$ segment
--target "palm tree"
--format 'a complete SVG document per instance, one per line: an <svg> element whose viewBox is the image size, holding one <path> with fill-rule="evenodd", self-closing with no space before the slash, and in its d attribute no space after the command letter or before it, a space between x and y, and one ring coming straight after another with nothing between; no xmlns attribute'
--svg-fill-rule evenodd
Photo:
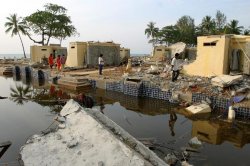
<svg viewBox="0 0 250 166"><path fill-rule="evenodd" d="M202 31L204 34L208 34L210 35L214 33L215 31L215 23L214 18L213 20L211 16L205 16L202 20L201 26L202 30Z"/></svg>
<svg viewBox="0 0 250 166"><path fill-rule="evenodd" d="M159 28L155 27L155 23L153 22L149 22L149 24L147 24L147 28L145 29L145 33L147 36L147 38L152 38L148 41L153 44L153 48L154 46L157 42L157 38L159 30Z"/></svg>
<svg viewBox="0 0 250 166"><path fill-rule="evenodd" d="M237 20L231 20L230 23L227 24L226 29L227 30L225 30L227 34L241 34L242 30L243 30L243 26L238 26L239 21Z"/></svg>
<svg viewBox="0 0 250 166"><path fill-rule="evenodd" d="M23 102L26 101L31 98L31 93L30 86L26 86L26 87L22 85L16 84L16 88L11 87L10 89L11 91L11 100L12 100L18 104L19 105L23 105Z"/></svg>
<svg viewBox="0 0 250 166"><path fill-rule="evenodd" d="M250 30L249 29L245 29L243 33L245 35L250 35Z"/></svg>
<svg viewBox="0 0 250 166"><path fill-rule="evenodd" d="M23 42L20 35L20 31L22 34L26 34L25 31L26 27L24 23L21 19L21 17L18 17L17 14L12 14L8 17L7 18L8 22L5 23L5 27L7 28L5 32L7 33L11 32L11 37L15 36L13 35L18 35L22 45L24 56L25 59L26 57L25 51L24 47Z"/></svg>

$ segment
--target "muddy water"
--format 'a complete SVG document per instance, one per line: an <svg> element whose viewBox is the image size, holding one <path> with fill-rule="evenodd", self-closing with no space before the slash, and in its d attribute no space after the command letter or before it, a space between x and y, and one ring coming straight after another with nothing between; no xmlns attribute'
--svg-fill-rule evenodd
<svg viewBox="0 0 250 166"><path fill-rule="evenodd" d="M161 158L171 152L180 153L182 147L189 147L188 142L191 138L197 136L203 143L202 147L198 148L199 153L192 153L189 162L195 165L240 165L242 166L250 164L250 158L248 157L250 153L250 125L237 122L233 123L217 120L214 116L206 115L194 117L186 117L184 111L177 108L176 106L168 104L164 101L146 98L137 98L123 95L119 93L100 90L92 90L85 93L93 97L97 106L101 108L102 113L109 117L132 135L138 139L149 138L154 139L158 145L154 150ZM0 163L11 162L16 161L20 147L25 143L25 141L30 135L38 133L42 130L46 129L51 123L56 111L60 110L62 106L53 101L59 98L64 99L74 96L77 92L67 92L39 81L34 80L30 82L26 80L14 81L20 79L16 78L8 78L0 77L0 83L1 87L0 96L5 96L10 98L0 100L0 142L9 140L13 143L1 159ZM12 89L22 91L27 93L22 93L23 98L32 98L32 100L19 99ZM29 84L28 93L26 84Z"/></svg>

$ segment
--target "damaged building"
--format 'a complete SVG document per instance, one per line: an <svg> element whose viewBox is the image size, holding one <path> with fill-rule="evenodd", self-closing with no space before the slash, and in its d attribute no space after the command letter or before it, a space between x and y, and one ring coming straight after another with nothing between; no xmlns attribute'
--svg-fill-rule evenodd
<svg viewBox="0 0 250 166"><path fill-rule="evenodd" d="M71 67L92 67L97 65L98 63L98 57L102 54L103 54L103 58L105 63L105 65L110 65L115 66L120 64L120 44L117 44L113 42L70 42L69 47L69 51L66 63L66 66Z"/></svg>
<svg viewBox="0 0 250 166"><path fill-rule="evenodd" d="M173 44L169 46L163 45L159 45L154 47L153 55L154 56L150 59L156 61L161 61L170 60L173 56L174 58L175 53L179 53L181 54L181 58L183 59L187 58L187 59L191 60L195 59L196 55L196 51L197 51L196 47L187 47L187 45L186 44L182 42L178 42L178 43Z"/></svg>
<svg viewBox="0 0 250 166"><path fill-rule="evenodd" d="M127 63L129 58L130 58L130 50L131 49L127 48L122 47L121 49L120 47L120 61L122 64Z"/></svg>
<svg viewBox="0 0 250 166"><path fill-rule="evenodd" d="M63 54L67 56L67 49L66 47L62 47L58 44L51 44L47 46L40 46L34 45L30 47L30 52L31 62L41 62L44 57L48 58L50 54L53 54L54 58L58 55L63 55Z"/></svg>
<svg viewBox="0 0 250 166"><path fill-rule="evenodd" d="M197 38L197 56L195 60L190 63L186 66L184 66L184 73L191 75L203 76L208 77L218 75L234 73L241 74L250 74L250 36L240 35L214 35L212 36L201 36Z"/></svg>

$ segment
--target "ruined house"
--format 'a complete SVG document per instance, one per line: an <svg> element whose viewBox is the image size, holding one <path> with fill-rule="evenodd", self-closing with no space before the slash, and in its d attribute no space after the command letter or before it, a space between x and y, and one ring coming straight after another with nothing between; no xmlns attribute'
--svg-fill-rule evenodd
<svg viewBox="0 0 250 166"><path fill-rule="evenodd" d="M120 47L120 62L123 63L127 63L129 58L130 58L130 49L122 47L121 49Z"/></svg>
<svg viewBox="0 0 250 166"><path fill-rule="evenodd" d="M36 45L30 46L31 62L41 62L44 57L48 58L50 54L53 54L54 58L58 55L63 55L63 54L67 56L67 49L66 47L62 47L58 44L51 44L48 46L38 46Z"/></svg>
<svg viewBox="0 0 250 166"><path fill-rule="evenodd" d="M188 65L184 67L184 72L190 75L204 76L206 77L224 74L228 74L232 72L247 74L250 74L250 36L240 35L215 35L211 36L201 36L197 38L197 56L195 60Z"/></svg>
<svg viewBox="0 0 250 166"><path fill-rule="evenodd" d="M181 42L179 42L174 44L173 44L169 46L163 45L156 46L154 47L153 56L151 59L151 60L158 61L163 61L168 60L170 61L173 56L174 58L175 53L179 53L181 54L181 58L183 59L187 58L188 59L195 59L196 55L196 48L194 47L187 47L185 43Z"/></svg>
<svg viewBox="0 0 250 166"><path fill-rule="evenodd" d="M66 62L66 66L73 67L84 67L82 66L92 67L98 65L98 58L100 54L103 54L103 58L105 63L105 65L111 65L115 66L120 64L120 44L118 44L111 42L70 42L69 47L69 51L68 56Z"/></svg>

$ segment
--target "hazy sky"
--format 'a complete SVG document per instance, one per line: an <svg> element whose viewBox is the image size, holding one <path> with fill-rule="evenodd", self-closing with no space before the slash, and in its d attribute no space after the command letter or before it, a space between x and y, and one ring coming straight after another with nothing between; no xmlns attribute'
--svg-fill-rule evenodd
<svg viewBox="0 0 250 166"><path fill-rule="evenodd" d="M51 1L45 0L6 0L0 7L0 23L1 27L0 34L0 54L7 53L22 53L21 45L18 36L11 37L10 34L5 34L5 29L4 24L7 20L6 19L10 14L17 13L19 16L24 17L29 15L39 9L42 10L44 4L49 3L57 4L63 6L68 9L68 14L71 18L73 23L80 35L79 37L73 37L63 41L62 45L68 47L70 41L113 41L120 44L123 47L131 48L131 53L150 53L151 47L144 33L147 24L151 21L156 22L156 26L160 28L167 25L174 24L182 15L188 15L195 19L195 23L196 25L200 24L202 18L206 15L214 17L217 10L219 10L227 16L228 21L235 19L239 20L239 23L246 28L250 28L250 1L248 0L55 0ZM26 37L22 36L26 50L29 54L29 47L34 44ZM52 40L51 43L57 43L60 41Z"/></svg>

